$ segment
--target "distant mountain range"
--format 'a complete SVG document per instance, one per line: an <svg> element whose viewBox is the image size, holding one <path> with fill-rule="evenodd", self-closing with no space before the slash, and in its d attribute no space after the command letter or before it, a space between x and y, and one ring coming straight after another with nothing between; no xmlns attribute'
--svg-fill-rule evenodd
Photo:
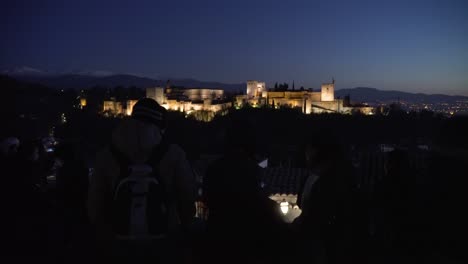
<svg viewBox="0 0 468 264"><path fill-rule="evenodd" d="M95 86L110 87L122 86L127 87L132 86L141 87L164 86L169 79L171 85L195 88L199 87L208 88L221 88L230 91L234 91L245 90L245 83L233 84L228 84L217 82L209 82L186 78L182 79L178 78L166 78L163 80L159 80L127 74L117 74L106 71L76 71L64 73L53 73L40 70L29 67L14 68L16 69L2 71L3 74L14 78L23 81L45 85L53 88L66 89L72 88L77 89L91 88Z"/></svg>
<svg viewBox="0 0 468 264"><path fill-rule="evenodd" d="M45 85L49 87L61 89L79 89L90 88L95 86L104 87L112 87L121 86L128 87L132 86L141 87L164 86L169 79L171 85L193 88L201 87L206 88L220 88L232 92L244 92L246 88L246 83L232 84L228 84L217 82L213 82L201 81L193 79L174 79L168 78L163 80L159 80L127 74L117 74L107 71L77 71L66 73L52 73L28 67L15 68L17 69L3 71L2 73L18 80ZM379 90L375 88L359 87L356 88L342 89L335 91L335 97L339 97L343 98L348 94L353 102L362 102L374 105L381 103L388 103L400 101L404 102L421 103L453 103L457 101L467 101L468 97L464 96L452 96L440 94L432 94L412 93L397 91Z"/></svg>
<svg viewBox="0 0 468 264"><path fill-rule="evenodd" d="M35 78L43 77L56 77L62 75L80 75L100 77L115 75L115 73L108 71L99 70L95 71L88 71L76 70L68 72L51 72L38 69L26 66L18 67L12 69L2 70L2 74L19 77L37 77Z"/></svg>
<svg viewBox="0 0 468 264"><path fill-rule="evenodd" d="M439 94L408 93L408 92L397 91L381 90L375 88L359 87L354 88L350 88L337 90L334 97L338 97L344 98L344 96L349 95L352 102L364 102L373 105L381 103L388 103L401 101L401 102L424 103L440 103L444 102L449 103L453 103L457 101L468 101L468 96L454 96Z"/></svg>

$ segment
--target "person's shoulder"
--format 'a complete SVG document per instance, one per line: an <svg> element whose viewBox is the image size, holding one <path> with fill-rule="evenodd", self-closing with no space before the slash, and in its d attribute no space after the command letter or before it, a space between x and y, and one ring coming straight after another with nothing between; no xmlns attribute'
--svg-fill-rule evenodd
<svg viewBox="0 0 468 264"><path fill-rule="evenodd" d="M113 155L109 147L107 146L105 147L96 153L95 160L95 167L99 169L100 168L111 166L116 166L116 162L113 158Z"/></svg>
<svg viewBox="0 0 468 264"><path fill-rule="evenodd" d="M225 168L232 167L231 160L225 156L221 156L212 162L211 163L208 167L208 171L218 171Z"/></svg>
<svg viewBox="0 0 468 264"><path fill-rule="evenodd" d="M185 151L177 144L172 143L168 143L167 150L168 153L173 153L181 155L185 155Z"/></svg>
<svg viewBox="0 0 468 264"><path fill-rule="evenodd" d="M174 160L185 159L186 155L185 151L179 146L180 145L170 143L170 144L167 145L167 148L165 156L171 160Z"/></svg>
<svg viewBox="0 0 468 264"><path fill-rule="evenodd" d="M109 158L111 154L109 147L108 148L107 146L96 152L96 154L95 159L97 163L97 161L101 161Z"/></svg>

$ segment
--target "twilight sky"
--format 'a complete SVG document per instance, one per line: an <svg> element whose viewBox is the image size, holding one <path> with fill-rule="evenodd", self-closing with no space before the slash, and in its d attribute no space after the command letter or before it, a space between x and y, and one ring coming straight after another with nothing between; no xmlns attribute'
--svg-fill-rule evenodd
<svg viewBox="0 0 468 264"><path fill-rule="evenodd" d="M412 0L368 1L336 0L316 1L312 0L298 1L283 0L253 1L192 0L188 1L168 0L164 1L74 0L16 0L3 3L0 9L0 69L28 66L49 71L104 70L121 73L131 73L155 78L166 76L232 83L244 82L248 79L264 80L268 83L295 81L296 87L304 86L318 88L321 82L329 81L335 76L337 89L363 86L412 92L439 93L468 95L468 0Z"/></svg>

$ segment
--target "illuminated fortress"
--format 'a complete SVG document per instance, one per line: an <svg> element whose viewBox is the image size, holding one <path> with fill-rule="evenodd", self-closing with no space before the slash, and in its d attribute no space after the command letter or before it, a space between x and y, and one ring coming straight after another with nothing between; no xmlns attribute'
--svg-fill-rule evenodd
<svg viewBox="0 0 468 264"><path fill-rule="evenodd" d="M265 83L253 80L248 80L246 86L246 94L236 96L234 100L234 105L238 108L247 105L254 107L268 106L274 108L286 107L293 108L300 108L302 112L306 114L317 113L338 113L343 114L360 113L368 115L373 113L374 109L366 105L351 105L349 97L342 98L335 98L335 83L334 79L331 83L322 83L320 91L306 90L290 90L276 91L268 90ZM193 88L187 89L167 86L166 88L160 87L156 87L146 88L146 97L154 99L162 106L168 110L182 112L188 115L193 115L196 119L206 121L211 121L217 113L225 114L233 106L233 102L226 100L223 89ZM137 100L129 100L122 102L116 101L114 97L103 102L103 113L112 116L117 116L130 115L133 107Z"/></svg>
<svg viewBox="0 0 468 264"><path fill-rule="evenodd" d="M220 89L216 89L194 88L190 89L178 88L171 88L153 87L146 89L146 97L151 98L158 102L162 106L168 110L179 111L189 114L195 111L206 111L215 113L226 110L232 106L232 102L226 102L224 96L224 90Z"/></svg>
<svg viewBox="0 0 468 264"><path fill-rule="evenodd" d="M302 112L307 114L314 113L347 113L360 112L364 114L372 114L373 108L368 106L352 106L348 100L344 99L335 99L334 93L335 87L335 83L334 79L331 83L322 83L320 91L304 90L269 91L268 91L264 82L249 80L247 83L247 90L245 95L236 96L235 102L237 107L240 107L248 104L254 107L264 106L267 105L276 108L283 106L294 108L301 108Z"/></svg>
<svg viewBox="0 0 468 264"><path fill-rule="evenodd" d="M216 89L194 88L189 89L179 88L173 88L169 87L165 88L161 87L152 87L150 88L146 88L146 97L154 99L156 101L162 106L168 110L182 112L188 115L193 115L197 120L206 121L212 120L217 113L226 113L229 108L232 107L232 102L225 101L224 92L222 89ZM105 100L103 103L103 113L108 116L127 116L131 115L133 107L136 104L137 100L129 100L121 102L116 100L114 97L109 100Z"/></svg>

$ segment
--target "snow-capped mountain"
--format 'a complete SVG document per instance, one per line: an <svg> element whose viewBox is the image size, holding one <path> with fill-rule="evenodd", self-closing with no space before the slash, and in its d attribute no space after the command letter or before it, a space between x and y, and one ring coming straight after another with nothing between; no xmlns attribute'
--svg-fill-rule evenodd
<svg viewBox="0 0 468 264"><path fill-rule="evenodd" d="M64 75L77 75L95 77L106 77L118 74L113 72L104 70L92 70L94 71L86 70L77 70L57 72L52 72L39 69L27 66L22 66L14 68L3 70L1 73L5 75L13 76L26 77L50 77Z"/></svg>
<svg viewBox="0 0 468 264"><path fill-rule="evenodd" d="M211 82L201 81L193 79L181 78L160 77L156 79L141 76L134 74L129 74L115 73L108 71L100 70L96 71L76 70L65 72L59 72L53 73L29 67L21 67L10 70L2 71L2 74L7 75L16 79L33 83L37 83L54 88L64 89L71 88L80 89L94 87L94 86L109 87L122 86L127 87L132 86L143 87L147 87L165 85L167 80L170 80L171 85L189 87L222 88L231 91L237 91L245 89L245 83L233 84L228 84L217 82Z"/></svg>
<svg viewBox="0 0 468 264"><path fill-rule="evenodd" d="M3 69L2 74L12 76L51 76L56 75L56 74L38 69L26 66L20 66L22 67L18 67L11 69L4 70Z"/></svg>
<svg viewBox="0 0 468 264"><path fill-rule="evenodd" d="M89 71L77 70L76 71L72 71L67 73L63 73L62 75L80 75L98 77L105 77L110 76L118 74L110 71L102 70Z"/></svg>

